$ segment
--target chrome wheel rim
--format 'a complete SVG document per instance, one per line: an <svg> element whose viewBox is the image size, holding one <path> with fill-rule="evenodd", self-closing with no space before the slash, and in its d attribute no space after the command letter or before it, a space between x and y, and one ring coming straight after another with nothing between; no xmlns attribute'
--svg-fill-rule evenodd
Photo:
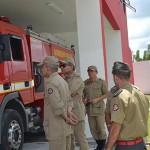
<svg viewBox="0 0 150 150"><path fill-rule="evenodd" d="M8 143L11 150L18 150L20 146L20 145L22 142L22 133L21 128L19 124L16 120L15 120L11 121L11 122L8 129Z"/></svg>

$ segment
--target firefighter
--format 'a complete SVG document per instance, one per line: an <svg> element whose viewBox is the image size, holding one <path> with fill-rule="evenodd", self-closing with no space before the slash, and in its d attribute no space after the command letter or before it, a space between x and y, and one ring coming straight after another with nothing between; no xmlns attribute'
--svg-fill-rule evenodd
<svg viewBox="0 0 150 150"><path fill-rule="evenodd" d="M115 142L116 144L116 150L145 150L145 144L142 138L148 135L147 122L148 120L149 104L148 100L144 94L137 88L130 83L130 76L131 72L128 65L124 63L120 62L115 62L113 68L112 67L112 72L115 84L119 89L119 93L118 90L114 95L110 102L110 103L111 125L109 133L108 141L106 146L106 150L111 150Z"/></svg>
<svg viewBox="0 0 150 150"><path fill-rule="evenodd" d="M111 124L111 119L110 108L110 104L112 99L115 94L117 94L118 91L119 93L119 88L115 86L112 88L111 89L108 96L106 104L105 113L105 119L108 131L110 130Z"/></svg>
<svg viewBox="0 0 150 150"><path fill-rule="evenodd" d="M85 108L84 104L82 100L84 87L84 82L78 73L75 72L75 63L72 57L66 57L65 61L61 62L61 68L62 72L65 76L65 80L68 84L71 94L71 100L73 103L73 110L72 110L75 115L76 115L78 122L74 127L73 125L73 133L74 133L72 137L72 143L71 150L75 150L74 137L74 135L76 139L79 144L80 148L80 150L88 150L89 147L86 139L85 130Z"/></svg>
<svg viewBox="0 0 150 150"><path fill-rule="evenodd" d="M84 96L86 108L86 112L88 116L88 120L92 136L96 140L97 144L97 146L96 150L103 150L105 146L106 138L105 119L104 109L105 105L103 100L108 97L108 90L105 81L97 77L98 71L96 66L89 66L87 72L88 70L89 79L88 79L85 81Z"/></svg>
<svg viewBox="0 0 150 150"><path fill-rule="evenodd" d="M67 84L62 77L58 75L57 71L58 71L59 62L57 58L53 56L48 56L38 65L42 67L42 71L44 78L45 76L45 88L44 107L44 120L43 124L46 136L46 138L49 142L49 146L50 150L70 150L71 142L71 136L72 132L70 124L74 125L77 123L76 119L71 117L69 118L67 114L69 100L70 98L68 85Z"/></svg>

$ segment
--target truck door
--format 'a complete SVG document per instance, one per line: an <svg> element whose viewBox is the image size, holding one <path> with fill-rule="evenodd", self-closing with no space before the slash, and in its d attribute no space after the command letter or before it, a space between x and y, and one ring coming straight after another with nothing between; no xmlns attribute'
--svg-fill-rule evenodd
<svg viewBox="0 0 150 150"><path fill-rule="evenodd" d="M9 65L10 76L11 84L12 91L19 91L21 97L25 104L29 103L33 101L32 83L32 79L30 75L31 73L31 67L29 63L29 54L27 49L27 45L25 45L24 40L25 42L25 38L17 33L17 35L15 34L11 34L10 37L10 44L11 50L12 60Z"/></svg>

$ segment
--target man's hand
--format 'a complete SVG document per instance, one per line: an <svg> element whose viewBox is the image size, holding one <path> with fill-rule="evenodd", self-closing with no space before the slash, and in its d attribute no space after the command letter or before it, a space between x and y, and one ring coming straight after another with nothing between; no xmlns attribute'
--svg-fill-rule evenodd
<svg viewBox="0 0 150 150"><path fill-rule="evenodd" d="M78 94L76 93L77 92L73 93L72 92L71 97L74 97Z"/></svg>
<svg viewBox="0 0 150 150"><path fill-rule="evenodd" d="M76 121L74 121L70 118L69 117L69 121L68 121L70 125L74 126L78 123L77 119Z"/></svg>
<svg viewBox="0 0 150 150"><path fill-rule="evenodd" d="M77 117L76 116L73 112L69 111L68 114L68 116L70 120L70 122L69 120L70 124L75 125L78 123Z"/></svg>
<svg viewBox="0 0 150 150"><path fill-rule="evenodd" d="M99 100L99 98L95 98L95 99L88 101L94 104L96 104Z"/></svg>

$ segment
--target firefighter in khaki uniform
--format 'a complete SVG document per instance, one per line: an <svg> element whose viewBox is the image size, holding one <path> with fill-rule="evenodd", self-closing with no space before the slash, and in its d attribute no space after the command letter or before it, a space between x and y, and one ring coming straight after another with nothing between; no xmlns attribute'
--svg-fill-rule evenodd
<svg viewBox="0 0 150 150"><path fill-rule="evenodd" d="M111 125L111 121L110 108L111 99L116 95L119 93L117 92L120 92L119 88L115 86L112 88L111 89L108 96L106 104L105 113L105 119L108 131L110 130Z"/></svg>
<svg viewBox="0 0 150 150"><path fill-rule="evenodd" d="M124 63L120 62L115 62L112 71L113 76L115 84L119 89L115 95L114 93L114 95L110 102L111 127L110 128L108 141L106 146L106 150L112 150L112 146L116 143L116 150L145 150L145 145L143 140L143 136L144 137L148 135L147 122L148 120L149 104L148 100L144 94L138 89L132 85L130 83L130 72L131 72L128 65Z"/></svg>
<svg viewBox="0 0 150 150"><path fill-rule="evenodd" d="M45 89L44 108L44 120L43 124L46 136L46 138L49 142L49 149L52 150L70 150L71 142L71 136L72 132L71 127L68 123L75 125L77 122L74 118L70 116L70 118L68 117L67 112L69 104L70 95L69 94L69 89L67 84L62 77L59 76L57 72L59 63L57 58L53 56L48 56L38 65L43 67L42 68L42 72L45 79ZM70 107L69 110L71 110Z"/></svg>
<svg viewBox="0 0 150 150"><path fill-rule="evenodd" d="M65 75L65 80L68 84L70 90L71 96L71 102L73 103L73 107L72 112L76 115L78 122L74 127L73 125L73 131L74 133L72 137L72 143L71 150L75 150L74 137L74 135L76 139L79 144L80 148L80 150L88 150L89 147L86 139L85 130L85 108L84 104L82 100L84 87L84 82L80 76L80 75L75 72L75 63L73 59L69 57L66 57L65 61L61 62L60 61L62 73Z"/></svg>
<svg viewBox="0 0 150 150"><path fill-rule="evenodd" d="M104 150L106 139L105 119L104 110L105 105L103 100L108 97L108 90L105 81L97 77L97 72L98 74L97 68L94 66L89 66L87 72L88 70L89 80L88 78L85 82L84 97L86 108L86 112L88 116L88 119L91 132L93 137L96 141L98 145L97 146L96 150Z"/></svg>

